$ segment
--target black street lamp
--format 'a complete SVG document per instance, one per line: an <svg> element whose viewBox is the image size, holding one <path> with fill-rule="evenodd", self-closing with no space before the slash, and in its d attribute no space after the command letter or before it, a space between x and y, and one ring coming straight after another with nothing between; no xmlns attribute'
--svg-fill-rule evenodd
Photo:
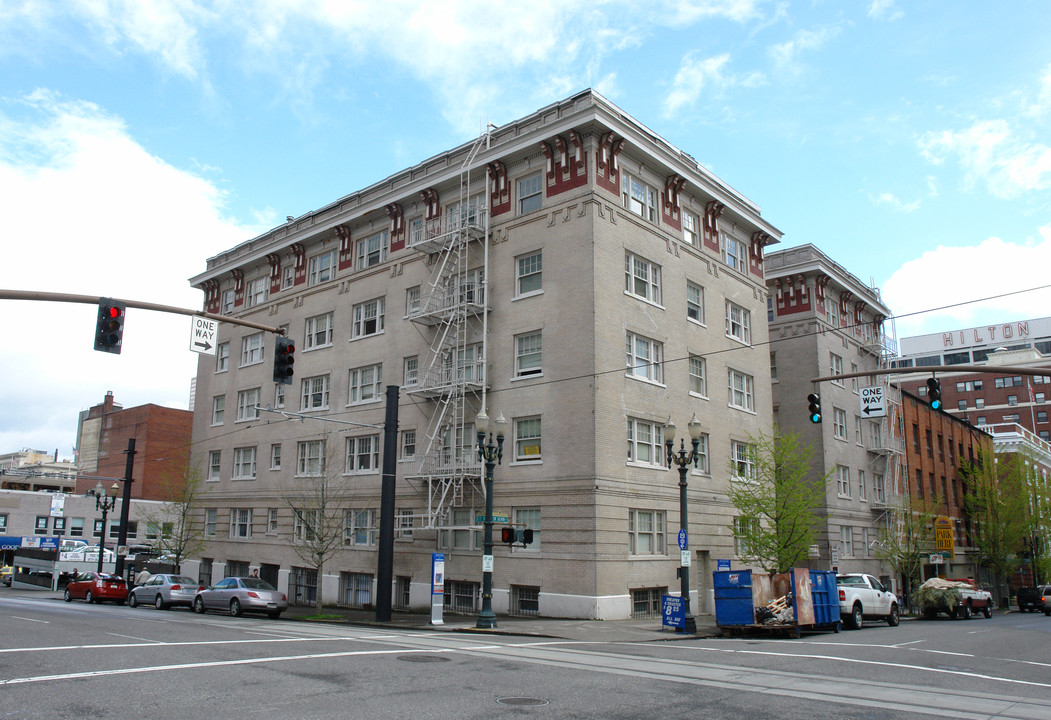
<svg viewBox="0 0 1051 720"><path fill-rule="evenodd" d="M497 443L493 444L493 434L489 432L489 419L483 408L475 420L477 439L478 458L485 463L485 514L483 544L483 570L482 607L475 626L480 629L492 629L497 627L496 617L492 609L493 527L493 477L495 465L501 463L503 443L508 424L501 413L493 423Z"/></svg>
<svg viewBox="0 0 1051 720"><path fill-rule="evenodd" d="M689 573L687 486L688 465L698 466L700 439L703 433L701 424L695 413L687 425L691 439L692 451L685 450L684 440L680 438L680 449L674 452L674 436L676 429L670 418L664 427L667 462L670 469L674 465L678 465L680 500L680 524L681 530L680 547L682 560L680 570L680 590L684 605L684 633L696 634L696 621L691 611Z"/></svg>
<svg viewBox="0 0 1051 720"><path fill-rule="evenodd" d="M102 572L105 546L105 538L108 512L114 508L117 501L116 493L118 489L118 485L115 481L110 489L112 494L108 496L100 480L94 488L87 491L86 496L94 496L96 500L96 510L101 510L102 514L102 521L99 545L99 552L97 570L100 574Z"/></svg>

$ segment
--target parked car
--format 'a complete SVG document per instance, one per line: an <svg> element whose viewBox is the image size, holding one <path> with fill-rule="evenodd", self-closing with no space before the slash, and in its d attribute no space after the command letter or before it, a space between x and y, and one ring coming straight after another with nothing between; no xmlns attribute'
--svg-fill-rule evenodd
<svg viewBox="0 0 1051 720"><path fill-rule="evenodd" d="M76 578L67 584L64 593L64 598L67 603L75 599L84 599L88 604L110 600L123 605L128 595L128 589L126 581L118 575L88 571L79 573Z"/></svg>
<svg viewBox="0 0 1051 720"><path fill-rule="evenodd" d="M227 577L208 588L198 591L193 602L193 610L199 614L211 610L227 611L234 616L239 616L244 612L264 612L272 619L277 619L288 606L286 596L264 580L254 577Z"/></svg>
<svg viewBox="0 0 1051 720"><path fill-rule="evenodd" d="M6 565L1 567L0 568L0 581L2 584L10 587L12 583L13 571L13 567Z"/></svg>
<svg viewBox="0 0 1051 720"><path fill-rule="evenodd" d="M862 628L863 619L873 619L884 620L892 627L898 626L900 617L900 605L896 596L891 592L874 576L860 573L845 573L836 576L838 590L840 614L847 626L856 629Z"/></svg>
<svg viewBox="0 0 1051 720"><path fill-rule="evenodd" d="M1017 596L1017 603L1020 611L1025 612L1029 610L1044 612L1046 616L1051 616L1051 585L1033 587L1024 587L1019 589Z"/></svg>
<svg viewBox="0 0 1051 720"><path fill-rule="evenodd" d="M166 574L153 574L144 584L134 587L128 595L128 606L133 607L143 604L151 604L159 610L165 610L174 606L184 606L191 609L195 595L205 588L197 581L185 576Z"/></svg>
<svg viewBox="0 0 1051 720"><path fill-rule="evenodd" d="M915 595L925 619L934 619L939 613L944 612L951 618L969 619L973 613L980 611L987 618L991 617L992 597L988 591L979 588L969 579L953 579L931 578L922 584Z"/></svg>

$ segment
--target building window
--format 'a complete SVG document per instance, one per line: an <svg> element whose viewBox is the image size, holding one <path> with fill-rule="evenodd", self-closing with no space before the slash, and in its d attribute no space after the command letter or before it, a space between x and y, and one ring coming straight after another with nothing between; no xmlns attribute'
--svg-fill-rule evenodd
<svg viewBox="0 0 1051 720"><path fill-rule="evenodd" d="M281 470L281 443L271 443L270 464L270 470Z"/></svg>
<svg viewBox="0 0 1051 720"><path fill-rule="evenodd" d="M242 340L240 367L242 367L263 362L263 333L259 332L246 336Z"/></svg>
<svg viewBox="0 0 1051 720"><path fill-rule="evenodd" d="M43 516L36 516L34 527L34 534L39 535L47 535L49 524L49 518L48 514Z"/></svg>
<svg viewBox="0 0 1051 720"><path fill-rule="evenodd" d="M958 401L958 410L963 411L967 410L967 399L963 399Z"/></svg>
<svg viewBox="0 0 1051 720"><path fill-rule="evenodd" d="M867 493L865 471L858 469L858 498L863 501L867 501Z"/></svg>
<svg viewBox="0 0 1051 720"><path fill-rule="evenodd" d="M404 430L401 435L401 460L411 460L415 458L416 454L416 430Z"/></svg>
<svg viewBox="0 0 1051 720"><path fill-rule="evenodd" d="M415 387L418 383L418 356L411 356L404 359L403 368L403 385L406 387Z"/></svg>
<svg viewBox="0 0 1051 720"><path fill-rule="evenodd" d="M750 311L728 300L726 300L726 308L725 327L727 336L746 344L751 344L750 325Z"/></svg>
<svg viewBox="0 0 1051 720"><path fill-rule="evenodd" d="M329 375L303 378L301 385L301 411L325 410L329 408Z"/></svg>
<svg viewBox="0 0 1051 720"><path fill-rule="evenodd" d="M837 487L837 493L839 497L850 498L850 471L848 467L841 465L837 465L836 469Z"/></svg>
<svg viewBox="0 0 1051 720"><path fill-rule="evenodd" d="M519 214L525 214L542 208L542 175L540 171L517 180L519 210Z"/></svg>
<svg viewBox="0 0 1051 720"><path fill-rule="evenodd" d="M622 192L624 207L633 213L653 223L657 223L657 195L656 190L639 179L627 173L623 173Z"/></svg>
<svg viewBox="0 0 1051 720"><path fill-rule="evenodd" d="M731 368L728 372L728 390L729 406L748 411L754 411L754 382L753 377Z"/></svg>
<svg viewBox="0 0 1051 720"><path fill-rule="evenodd" d="M230 342L225 342L217 344L216 368L216 373L224 372L228 370L229 366L230 346Z"/></svg>
<svg viewBox="0 0 1051 720"><path fill-rule="evenodd" d="M778 375L776 357L776 352L769 352L770 360L770 364L771 378L772 382L778 382Z"/></svg>
<svg viewBox="0 0 1051 720"><path fill-rule="evenodd" d="M635 296L659 305L662 301L661 286L661 267L629 252L625 256L625 293Z"/></svg>
<svg viewBox="0 0 1051 720"><path fill-rule="evenodd" d="M282 383L275 383L275 399L274 406L277 408L283 408L285 405L285 385Z"/></svg>
<svg viewBox="0 0 1051 720"><path fill-rule="evenodd" d="M846 527L841 527L841 534L840 545L841 557L853 557L854 553L852 535L852 528L844 526Z"/></svg>
<svg viewBox="0 0 1051 720"><path fill-rule="evenodd" d="M705 432L699 439L697 450L697 471L703 474L710 474L709 445L709 435Z"/></svg>
<svg viewBox="0 0 1051 720"><path fill-rule="evenodd" d="M221 302L221 307L220 312L224 315L230 315L233 311L235 299L235 291L232 289L222 291Z"/></svg>
<svg viewBox="0 0 1051 720"><path fill-rule="evenodd" d="M243 447L234 449L233 479L254 479L256 474L256 447Z"/></svg>
<svg viewBox="0 0 1051 720"><path fill-rule="evenodd" d="M514 419L515 461L520 462L536 462L542 460L541 445L541 417L536 417Z"/></svg>
<svg viewBox="0 0 1051 720"><path fill-rule="evenodd" d="M879 504L883 504L886 500L886 496L884 475L880 474L873 474L873 484L872 488L873 492L872 497L874 503Z"/></svg>
<svg viewBox="0 0 1051 720"><path fill-rule="evenodd" d="M344 546L372 546L376 544L376 534L375 510L369 509L346 509L344 513Z"/></svg>
<svg viewBox="0 0 1051 720"><path fill-rule="evenodd" d="M860 415L855 415L855 441L858 446L864 446L863 435L863 431L862 420Z"/></svg>
<svg viewBox="0 0 1051 720"><path fill-rule="evenodd" d="M378 401L383 397L382 378L382 363L349 370L349 389L348 404L352 405L370 402Z"/></svg>
<svg viewBox="0 0 1051 720"><path fill-rule="evenodd" d="M533 531L533 539L531 544L526 549L533 551L541 550L541 510L537 507L530 507L526 508L514 508L512 520L516 525L522 526Z"/></svg>
<svg viewBox="0 0 1051 720"><path fill-rule="evenodd" d="M439 547L444 549L469 551L482 549L482 531L468 527L475 525L475 514L471 508L453 508L450 523L455 529L445 529L439 530Z"/></svg>
<svg viewBox="0 0 1051 720"><path fill-rule="evenodd" d="M315 440L313 441L300 441L297 445L297 476L316 477L322 476L325 471L325 440Z"/></svg>
<svg viewBox="0 0 1051 720"><path fill-rule="evenodd" d="M699 221L698 216L693 213L686 211L682 211L682 223L685 242L696 248L700 248Z"/></svg>
<svg viewBox="0 0 1051 720"><path fill-rule="evenodd" d="M295 270L293 265L283 267L281 289L288 289L294 286Z"/></svg>
<svg viewBox="0 0 1051 720"><path fill-rule="evenodd" d="M1038 423L1048 423L1048 415L1047 411L1038 411L1036 414L1036 418Z"/></svg>
<svg viewBox="0 0 1051 720"><path fill-rule="evenodd" d="M357 246L357 269L363 269L375 266L387 260L389 246L389 235L387 229L358 241Z"/></svg>
<svg viewBox="0 0 1051 720"><path fill-rule="evenodd" d="M70 537L83 537L84 533L84 518L74 517L70 518L69 529L69 533ZM0 515L0 533L6 533L7 529L7 515Z"/></svg>
<svg viewBox="0 0 1051 720"><path fill-rule="evenodd" d="M237 418L237 422L259 419L259 411L257 408L260 397L260 388L254 388L247 390L238 392Z"/></svg>
<svg viewBox="0 0 1051 720"><path fill-rule="evenodd" d="M657 423L653 423L629 417L627 426L628 462L662 467L663 463L663 426Z"/></svg>
<svg viewBox="0 0 1051 720"><path fill-rule="evenodd" d="M542 332L536 332L515 336L515 377L522 377L542 374Z"/></svg>
<svg viewBox="0 0 1051 720"><path fill-rule="evenodd" d="M269 508L267 514L267 525L266 534L271 535L277 535L278 533L279 513L278 508Z"/></svg>
<svg viewBox="0 0 1051 720"><path fill-rule="evenodd" d="M538 251L516 258L516 281L517 295L522 296L542 292L542 252Z"/></svg>
<svg viewBox="0 0 1051 720"><path fill-rule="evenodd" d="M346 437L346 450L345 473L350 474L360 474L375 473L379 471L379 435Z"/></svg>
<svg viewBox="0 0 1051 720"><path fill-rule="evenodd" d="M268 278L264 276L247 282L245 296L245 304L247 308L255 307L265 302L267 297L269 283Z"/></svg>
<svg viewBox="0 0 1051 720"><path fill-rule="evenodd" d="M407 289L406 294L406 317L413 316L421 311L421 289L418 285Z"/></svg>
<svg viewBox="0 0 1051 720"><path fill-rule="evenodd" d="M217 508L206 508L204 512L204 535L207 537L213 537L216 535L217 517Z"/></svg>
<svg viewBox="0 0 1051 720"><path fill-rule="evenodd" d="M978 409L983 409L985 406L984 398L975 398L975 408Z"/></svg>
<svg viewBox="0 0 1051 720"><path fill-rule="evenodd" d="M296 541L303 542L312 542L316 537L316 529L319 525L320 513L317 509L312 509L292 508L293 520L293 536Z"/></svg>
<svg viewBox="0 0 1051 720"><path fill-rule="evenodd" d="M413 536L414 520L414 510L409 508L399 508L396 513L395 522L395 539L411 539Z"/></svg>
<svg viewBox="0 0 1051 720"><path fill-rule="evenodd" d="M690 354L688 367L689 379L689 392L703 397L707 396L706 379L706 362L705 358Z"/></svg>
<svg viewBox="0 0 1051 720"><path fill-rule="evenodd" d="M854 394L859 392L859 377L851 377L851 387ZM858 372L858 365L855 363L851 363L851 374Z"/></svg>
<svg viewBox="0 0 1051 720"><path fill-rule="evenodd" d="M705 324L704 303L704 290L702 286L695 284L691 282L687 282L686 300L687 304L687 318L701 324Z"/></svg>
<svg viewBox="0 0 1051 720"><path fill-rule="evenodd" d="M333 313L327 313L307 318L305 322L305 336L304 351L308 351L317 348L331 346L333 338Z"/></svg>
<svg viewBox="0 0 1051 720"><path fill-rule="evenodd" d="M1018 403L1017 395L1008 395L1007 402L1008 405L1011 406L1017 405Z"/></svg>
<svg viewBox="0 0 1051 720"><path fill-rule="evenodd" d="M843 374L843 358L835 353L829 352L829 375L838 376ZM834 384L841 386L843 385L842 379L840 379L830 381Z"/></svg>
<svg viewBox="0 0 1051 720"><path fill-rule="evenodd" d="M746 257L747 250L745 244L728 235L723 234L724 254L724 258L726 265L742 273L746 272Z"/></svg>
<svg viewBox="0 0 1051 720"><path fill-rule="evenodd" d="M534 586L512 585L510 587L510 600L509 615L517 617L537 617L539 614L539 587ZM529 549L533 549L531 545Z"/></svg>
<svg viewBox="0 0 1051 720"><path fill-rule="evenodd" d="M225 395L222 395L213 397L212 426L223 425L225 410Z"/></svg>
<svg viewBox="0 0 1051 720"><path fill-rule="evenodd" d="M738 516L733 519L734 553L739 557L752 551L752 544L748 539L754 536L759 530L760 524L758 519L753 517L746 517Z"/></svg>
<svg viewBox="0 0 1051 720"><path fill-rule="evenodd" d="M627 375L657 383L663 382L662 362L663 352L663 343L628 332L626 336L626 351Z"/></svg>
<svg viewBox="0 0 1051 720"><path fill-rule="evenodd" d="M846 420L847 416L846 411L838 408L833 408L833 417L834 437L838 439L845 440L847 431L846 424Z"/></svg>
<svg viewBox="0 0 1051 720"><path fill-rule="evenodd" d="M252 508L231 508L230 529L229 534L231 538L238 538L243 539L252 537Z"/></svg>
<svg viewBox="0 0 1051 720"><path fill-rule="evenodd" d="M209 452L209 459L208 480L219 480L221 473L221 450L214 450Z"/></svg>
<svg viewBox="0 0 1051 720"><path fill-rule="evenodd" d="M1034 403L1045 403L1045 393L1035 393L1034 398Z"/></svg>
<svg viewBox="0 0 1051 720"><path fill-rule="evenodd" d="M630 509L628 518L629 530L629 555L665 555L665 515L664 511Z"/></svg>
<svg viewBox="0 0 1051 720"><path fill-rule="evenodd" d="M383 332L384 326L384 298L378 298L373 300L355 305L353 309L352 338L360 338L375 335Z"/></svg>
<svg viewBox="0 0 1051 720"><path fill-rule="evenodd" d="M335 278L336 255L335 251L330 251L310 258L308 265L308 284L311 286L330 281Z"/></svg>
<svg viewBox="0 0 1051 720"><path fill-rule="evenodd" d="M731 440L731 461L734 471L736 479L743 479L754 480L757 474L754 462L753 449L751 445L745 442L735 440Z"/></svg>

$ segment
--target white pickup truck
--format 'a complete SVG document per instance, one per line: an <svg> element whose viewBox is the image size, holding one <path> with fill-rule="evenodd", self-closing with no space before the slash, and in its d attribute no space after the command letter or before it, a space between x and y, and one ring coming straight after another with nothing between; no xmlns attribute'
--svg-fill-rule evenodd
<svg viewBox="0 0 1051 720"><path fill-rule="evenodd" d="M898 626L900 618L900 606L897 598L876 578L867 574L857 573L837 574L837 580L840 614L847 626L854 629L861 629L864 619L875 619L884 620L892 627Z"/></svg>

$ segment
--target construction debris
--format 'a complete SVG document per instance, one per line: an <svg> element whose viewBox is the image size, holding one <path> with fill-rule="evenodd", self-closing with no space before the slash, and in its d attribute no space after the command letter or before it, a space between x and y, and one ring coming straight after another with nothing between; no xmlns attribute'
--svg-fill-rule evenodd
<svg viewBox="0 0 1051 720"><path fill-rule="evenodd" d="M795 622L794 611L792 605L792 594L789 593L773 600L765 606L759 606L755 608L755 618L757 623L762 625L785 624L791 624Z"/></svg>

